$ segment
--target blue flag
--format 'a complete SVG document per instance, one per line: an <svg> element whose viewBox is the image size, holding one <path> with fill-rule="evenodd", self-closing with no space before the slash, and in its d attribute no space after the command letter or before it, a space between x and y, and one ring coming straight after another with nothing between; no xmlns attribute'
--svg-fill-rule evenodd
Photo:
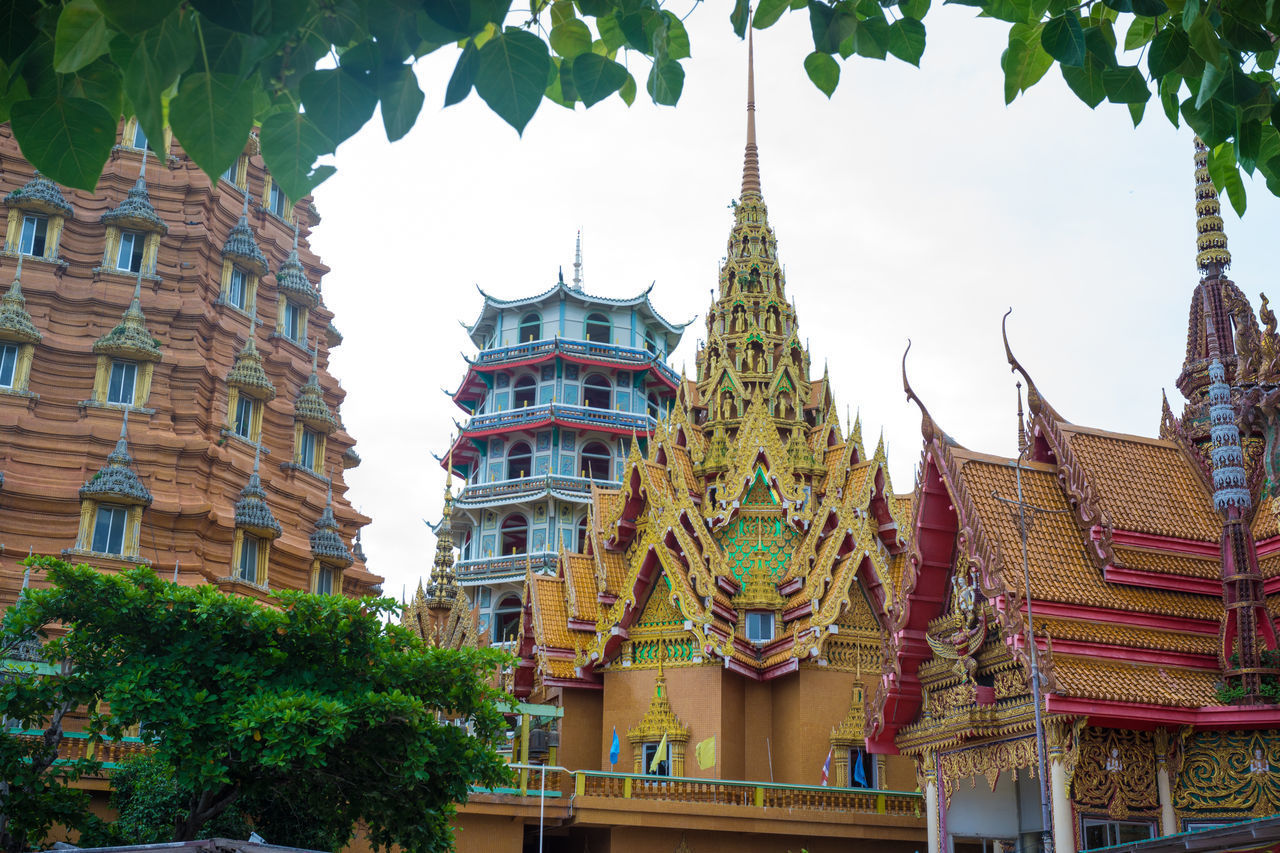
<svg viewBox="0 0 1280 853"><path fill-rule="evenodd" d="M868 782L865 770L864 763L868 757L860 750L852 751L854 768L853 777L858 787L868 787Z"/></svg>
<svg viewBox="0 0 1280 853"><path fill-rule="evenodd" d="M620 756L620 742L617 731L616 726L613 728L612 741L609 754L609 758L611 765L616 764Z"/></svg>

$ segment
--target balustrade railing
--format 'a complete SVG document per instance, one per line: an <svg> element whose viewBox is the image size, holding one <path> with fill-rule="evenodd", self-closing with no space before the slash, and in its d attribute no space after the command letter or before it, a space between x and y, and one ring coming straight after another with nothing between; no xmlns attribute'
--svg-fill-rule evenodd
<svg viewBox="0 0 1280 853"><path fill-rule="evenodd" d="M484 579L492 576L516 573L523 574L527 566L532 566L534 573L555 568L558 561L558 552L535 552L526 554L515 554L496 557L478 558L458 561L454 566L462 579Z"/></svg>
<svg viewBox="0 0 1280 853"><path fill-rule="evenodd" d="M472 362L485 365L532 358L546 354L561 353L616 362L635 367L653 367L673 384L678 381L678 375L659 358L644 348L635 348L597 342L553 338L533 341L481 351Z"/></svg>
<svg viewBox="0 0 1280 853"><path fill-rule="evenodd" d="M545 791L568 795L605 798L689 803L737 807L780 808L795 810L909 817L921 817L922 794L910 792L794 785L746 781L674 777L589 771L569 771L559 767L548 767ZM513 765L514 787L503 792L535 797L540 796L542 768L536 765Z"/></svg>
<svg viewBox="0 0 1280 853"><path fill-rule="evenodd" d="M592 482L601 485L614 485L617 481L607 478L573 477L550 474L515 478L488 483L467 484L454 500L461 504L527 495L532 495L551 490L572 494L589 495Z"/></svg>
<svg viewBox="0 0 1280 853"><path fill-rule="evenodd" d="M541 422L553 417L568 423L588 427L607 427L618 428L649 434L656 425L656 420L647 414L558 403L551 403L513 409L472 417L465 427L467 432L485 431L503 427L512 427Z"/></svg>
<svg viewBox="0 0 1280 853"><path fill-rule="evenodd" d="M93 745L88 735L80 732L64 732L58 747L58 761L72 761L85 758L92 758L102 763L107 770L114 769L130 758L141 754L149 748L137 737L128 737L114 741L104 741ZM43 732L30 730L15 731L10 728L9 735L27 741L43 741Z"/></svg>

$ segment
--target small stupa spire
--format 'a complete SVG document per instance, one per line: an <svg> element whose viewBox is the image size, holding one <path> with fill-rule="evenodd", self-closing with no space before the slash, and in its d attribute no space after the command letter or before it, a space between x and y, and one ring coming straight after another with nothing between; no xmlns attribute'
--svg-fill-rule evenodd
<svg viewBox="0 0 1280 853"><path fill-rule="evenodd" d="M1231 258L1220 212L1219 197L1210 177L1208 169L1208 147L1196 136L1195 141L1197 237L1197 266L1205 278L1217 278L1231 264Z"/></svg>
<svg viewBox="0 0 1280 853"><path fill-rule="evenodd" d="M752 30L748 25L747 111L747 123L742 188L742 197L750 195L761 196L761 191L758 152L756 141L753 46Z"/></svg>
<svg viewBox="0 0 1280 853"><path fill-rule="evenodd" d="M580 291L583 289L583 283L582 270L583 266L582 255L581 229L579 229L576 236L574 269L574 273L572 281L573 289Z"/></svg>

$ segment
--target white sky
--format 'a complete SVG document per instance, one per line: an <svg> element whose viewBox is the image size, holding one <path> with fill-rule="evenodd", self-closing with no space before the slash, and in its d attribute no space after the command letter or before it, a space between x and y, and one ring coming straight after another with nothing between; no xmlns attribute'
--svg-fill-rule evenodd
<svg viewBox="0 0 1280 853"><path fill-rule="evenodd" d="M844 64L840 86L830 102L806 79L801 60L813 47L806 13L790 13L756 38L757 110L763 189L803 333L811 341L815 376L827 361L838 405L860 409L869 452L883 426L896 491L908 492L920 453L919 415L901 391L900 360L909 337L911 381L943 428L964 445L989 452L1015 452L1014 386L1000 339L1000 316L1012 305L1011 344L1042 390L1066 419L1107 429L1155 435L1163 386L1181 413L1174 382L1183 359L1190 294L1195 284L1192 134L1171 128L1154 98L1136 132L1124 107L1105 103L1092 113L1067 89L1057 70L1006 109L999 60L1009 25L974 17L974 9L935 3L922 67L856 58ZM629 110L617 98L573 113L545 101L521 139L475 95L446 111L440 104L457 52L446 48L418 65L427 103L415 129L397 144L387 143L378 117L337 152L338 174L315 192L322 219L311 244L332 270L322 285L344 339L331 368L349 394L341 411L364 462L346 476L352 503L375 519L362 536L371 570L386 576L386 593L398 596L429 572L435 539L421 520L439 518L444 472L429 453L442 452L463 413L439 389L456 389L472 347L458 321L472 322L482 305L475 284L504 299L539 292L554 283L560 265L570 277L575 229L583 227L586 290L605 296L628 296L656 281L652 301L673 322L696 317L672 363L690 371L731 222L728 203L739 192L745 115L745 44L732 35L725 4L702 4L687 21L693 50L679 107L655 108L642 90L648 63L632 62L642 92ZM1242 222L1223 204L1235 280L1255 303L1280 267L1280 204L1259 180L1250 184L1250 209Z"/></svg>

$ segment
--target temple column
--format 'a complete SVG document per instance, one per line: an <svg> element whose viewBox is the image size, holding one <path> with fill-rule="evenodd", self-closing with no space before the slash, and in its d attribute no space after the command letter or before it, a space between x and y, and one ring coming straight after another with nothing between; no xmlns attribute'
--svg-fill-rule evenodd
<svg viewBox="0 0 1280 853"><path fill-rule="evenodd" d="M1157 773L1158 795L1161 812L1161 825L1160 834L1164 836L1176 834L1178 830L1177 820L1172 801L1170 773L1168 765L1169 739L1167 730L1162 727L1155 730L1155 742Z"/></svg>
<svg viewBox="0 0 1280 853"><path fill-rule="evenodd" d="M921 774L925 796L927 821L928 853L942 853L939 804L938 779L937 769L934 755L927 752L918 759L921 763Z"/></svg>
<svg viewBox="0 0 1280 853"><path fill-rule="evenodd" d="M1047 735L1050 794L1053 828L1053 838L1055 853L1075 853L1076 847L1074 814L1070 794L1070 783L1075 769L1076 753L1072 741L1073 733L1071 723L1056 720L1047 727Z"/></svg>

